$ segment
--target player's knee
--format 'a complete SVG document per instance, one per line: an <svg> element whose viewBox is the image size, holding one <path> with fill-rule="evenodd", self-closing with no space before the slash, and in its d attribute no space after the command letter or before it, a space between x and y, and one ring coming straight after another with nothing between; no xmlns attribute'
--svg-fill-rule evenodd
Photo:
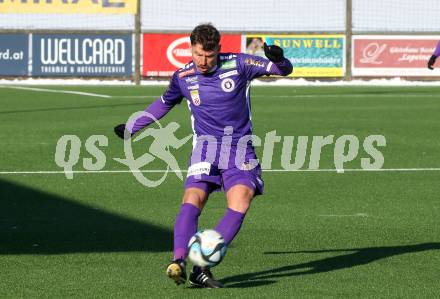
<svg viewBox="0 0 440 299"><path fill-rule="evenodd" d="M245 200L241 199L243 200L236 200L228 204L228 208L232 209L232 210L245 214L250 207L251 200Z"/></svg>
<svg viewBox="0 0 440 299"><path fill-rule="evenodd" d="M254 191L248 187L240 185L239 185L232 187L227 193L228 208L237 211L241 213L246 213L247 211L250 207L251 202L254 196Z"/></svg>
<svg viewBox="0 0 440 299"><path fill-rule="evenodd" d="M186 190L185 191L182 202L184 203L188 203L193 205L200 209L204 209L203 208L206 203L207 199L207 194L202 190L195 188L190 188Z"/></svg>

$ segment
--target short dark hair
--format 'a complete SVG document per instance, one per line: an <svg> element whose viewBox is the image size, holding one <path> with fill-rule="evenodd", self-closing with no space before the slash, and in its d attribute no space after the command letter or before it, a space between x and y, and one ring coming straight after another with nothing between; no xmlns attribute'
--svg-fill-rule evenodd
<svg viewBox="0 0 440 299"><path fill-rule="evenodd" d="M210 23L204 23L206 24L201 24L195 27L192 32L190 36L191 45L194 45L198 43L201 44L204 50L209 51L215 50L218 46L220 42L221 37L219 31Z"/></svg>

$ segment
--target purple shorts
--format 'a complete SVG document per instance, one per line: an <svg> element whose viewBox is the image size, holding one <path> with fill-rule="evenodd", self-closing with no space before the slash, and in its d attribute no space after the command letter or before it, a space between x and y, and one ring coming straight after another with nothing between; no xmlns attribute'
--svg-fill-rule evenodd
<svg viewBox="0 0 440 299"><path fill-rule="evenodd" d="M223 157L219 154L222 152L219 145L217 154L209 159L207 159L206 151L203 151L201 157L194 158L195 150L192 154L185 184L185 189L190 188L198 188L204 190L208 195L212 192L224 190L226 192L232 187L236 185L244 185L253 190L255 195L259 195L263 194L264 188L264 183L261 176L261 168L257 160L253 146L249 146L241 153L242 159L236 159L238 154L236 147L231 147L229 157Z"/></svg>

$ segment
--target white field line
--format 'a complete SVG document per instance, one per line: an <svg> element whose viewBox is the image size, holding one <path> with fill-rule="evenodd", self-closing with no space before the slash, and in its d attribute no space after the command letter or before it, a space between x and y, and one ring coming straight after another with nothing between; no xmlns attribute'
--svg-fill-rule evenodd
<svg viewBox="0 0 440 299"><path fill-rule="evenodd" d="M332 172L336 173L355 172L419 172L440 171L440 168L394 168L390 169L315 169L302 169L296 170L274 169L263 169L263 172L285 173L289 173L320 172ZM91 171L87 170L71 171L17 171L0 171L0 175L24 175L28 174L32 175L37 174L64 174L68 173L79 174L97 174L104 173L102 174L117 173L132 173L136 172L145 173L165 173L167 170L160 169L156 170L101 170ZM176 170L168 170L171 173L176 172ZM182 173L186 173L188 170L181 170Z"/></svg>
<svg viewBox="0 0 440 299"><path fill-rule="evenodd" d="M16 86L7 86L1 85L0 88L5 88L23 90L35 91L44 92L59 93L68 94L72 94L77 95L94 97L107 98L112 98L112 96L108 95L93 93L82 92L78 91L62 90L49 89L39 88L30 87Z"/></svg>
<svg viewBox="0 0 440 299"><path fill-rule="evenodd" d="M318 217L368 217L368 214L364 213L357 213L355 214L328 214L318 215Z"/></svg>
<svg viewBox="0 0 440 299"><path fill-rule="evenodd" d="M362 94L355 94L305 94L299 95L295 94L287 95L252 95L252 97L257 98L287 98L285 99L294 98L347 98L345 97L354 98L361 98L366 97L383 98L404 97L408 98L417 97L426 97L433 98L440 97L440 94L437 93L433 94L427 94L423 93L419 94L413 93L403 93L381 94L370 93ZM34 91L55 93L70 94L93 97L106 98L120 98L131 99L154 98L159 98L161 95L135 95L131 96L119 95L111 95L94 93L75 91L70 90L52 89L39 88L19 86L0 85L0 88L6 88L13 89Z"/></svg>

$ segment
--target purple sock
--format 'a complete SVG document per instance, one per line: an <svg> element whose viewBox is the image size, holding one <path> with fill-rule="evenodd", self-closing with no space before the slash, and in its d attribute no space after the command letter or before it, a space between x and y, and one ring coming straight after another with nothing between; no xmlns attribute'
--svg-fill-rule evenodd
<svg viewBox="0 0 440 299"><path fill-rule="evenodd" d="M181 207L179 213L176 218L174 229L174 260L179 259L185 259L188 253L187 249L188 243L191 237L196 233L198 224L198 218L201 212L198 208L193 205L188 203L184 203Z"/></svg>
<svg viewBox="0 0 440 299"><path fill-rule="evenodd" d="M245 214L235 211L227 207L227 210L223 217L216 227L215 230L219 232L223 237L227 245L229 245L236 235L240 229L244 219Z"/></svg>

